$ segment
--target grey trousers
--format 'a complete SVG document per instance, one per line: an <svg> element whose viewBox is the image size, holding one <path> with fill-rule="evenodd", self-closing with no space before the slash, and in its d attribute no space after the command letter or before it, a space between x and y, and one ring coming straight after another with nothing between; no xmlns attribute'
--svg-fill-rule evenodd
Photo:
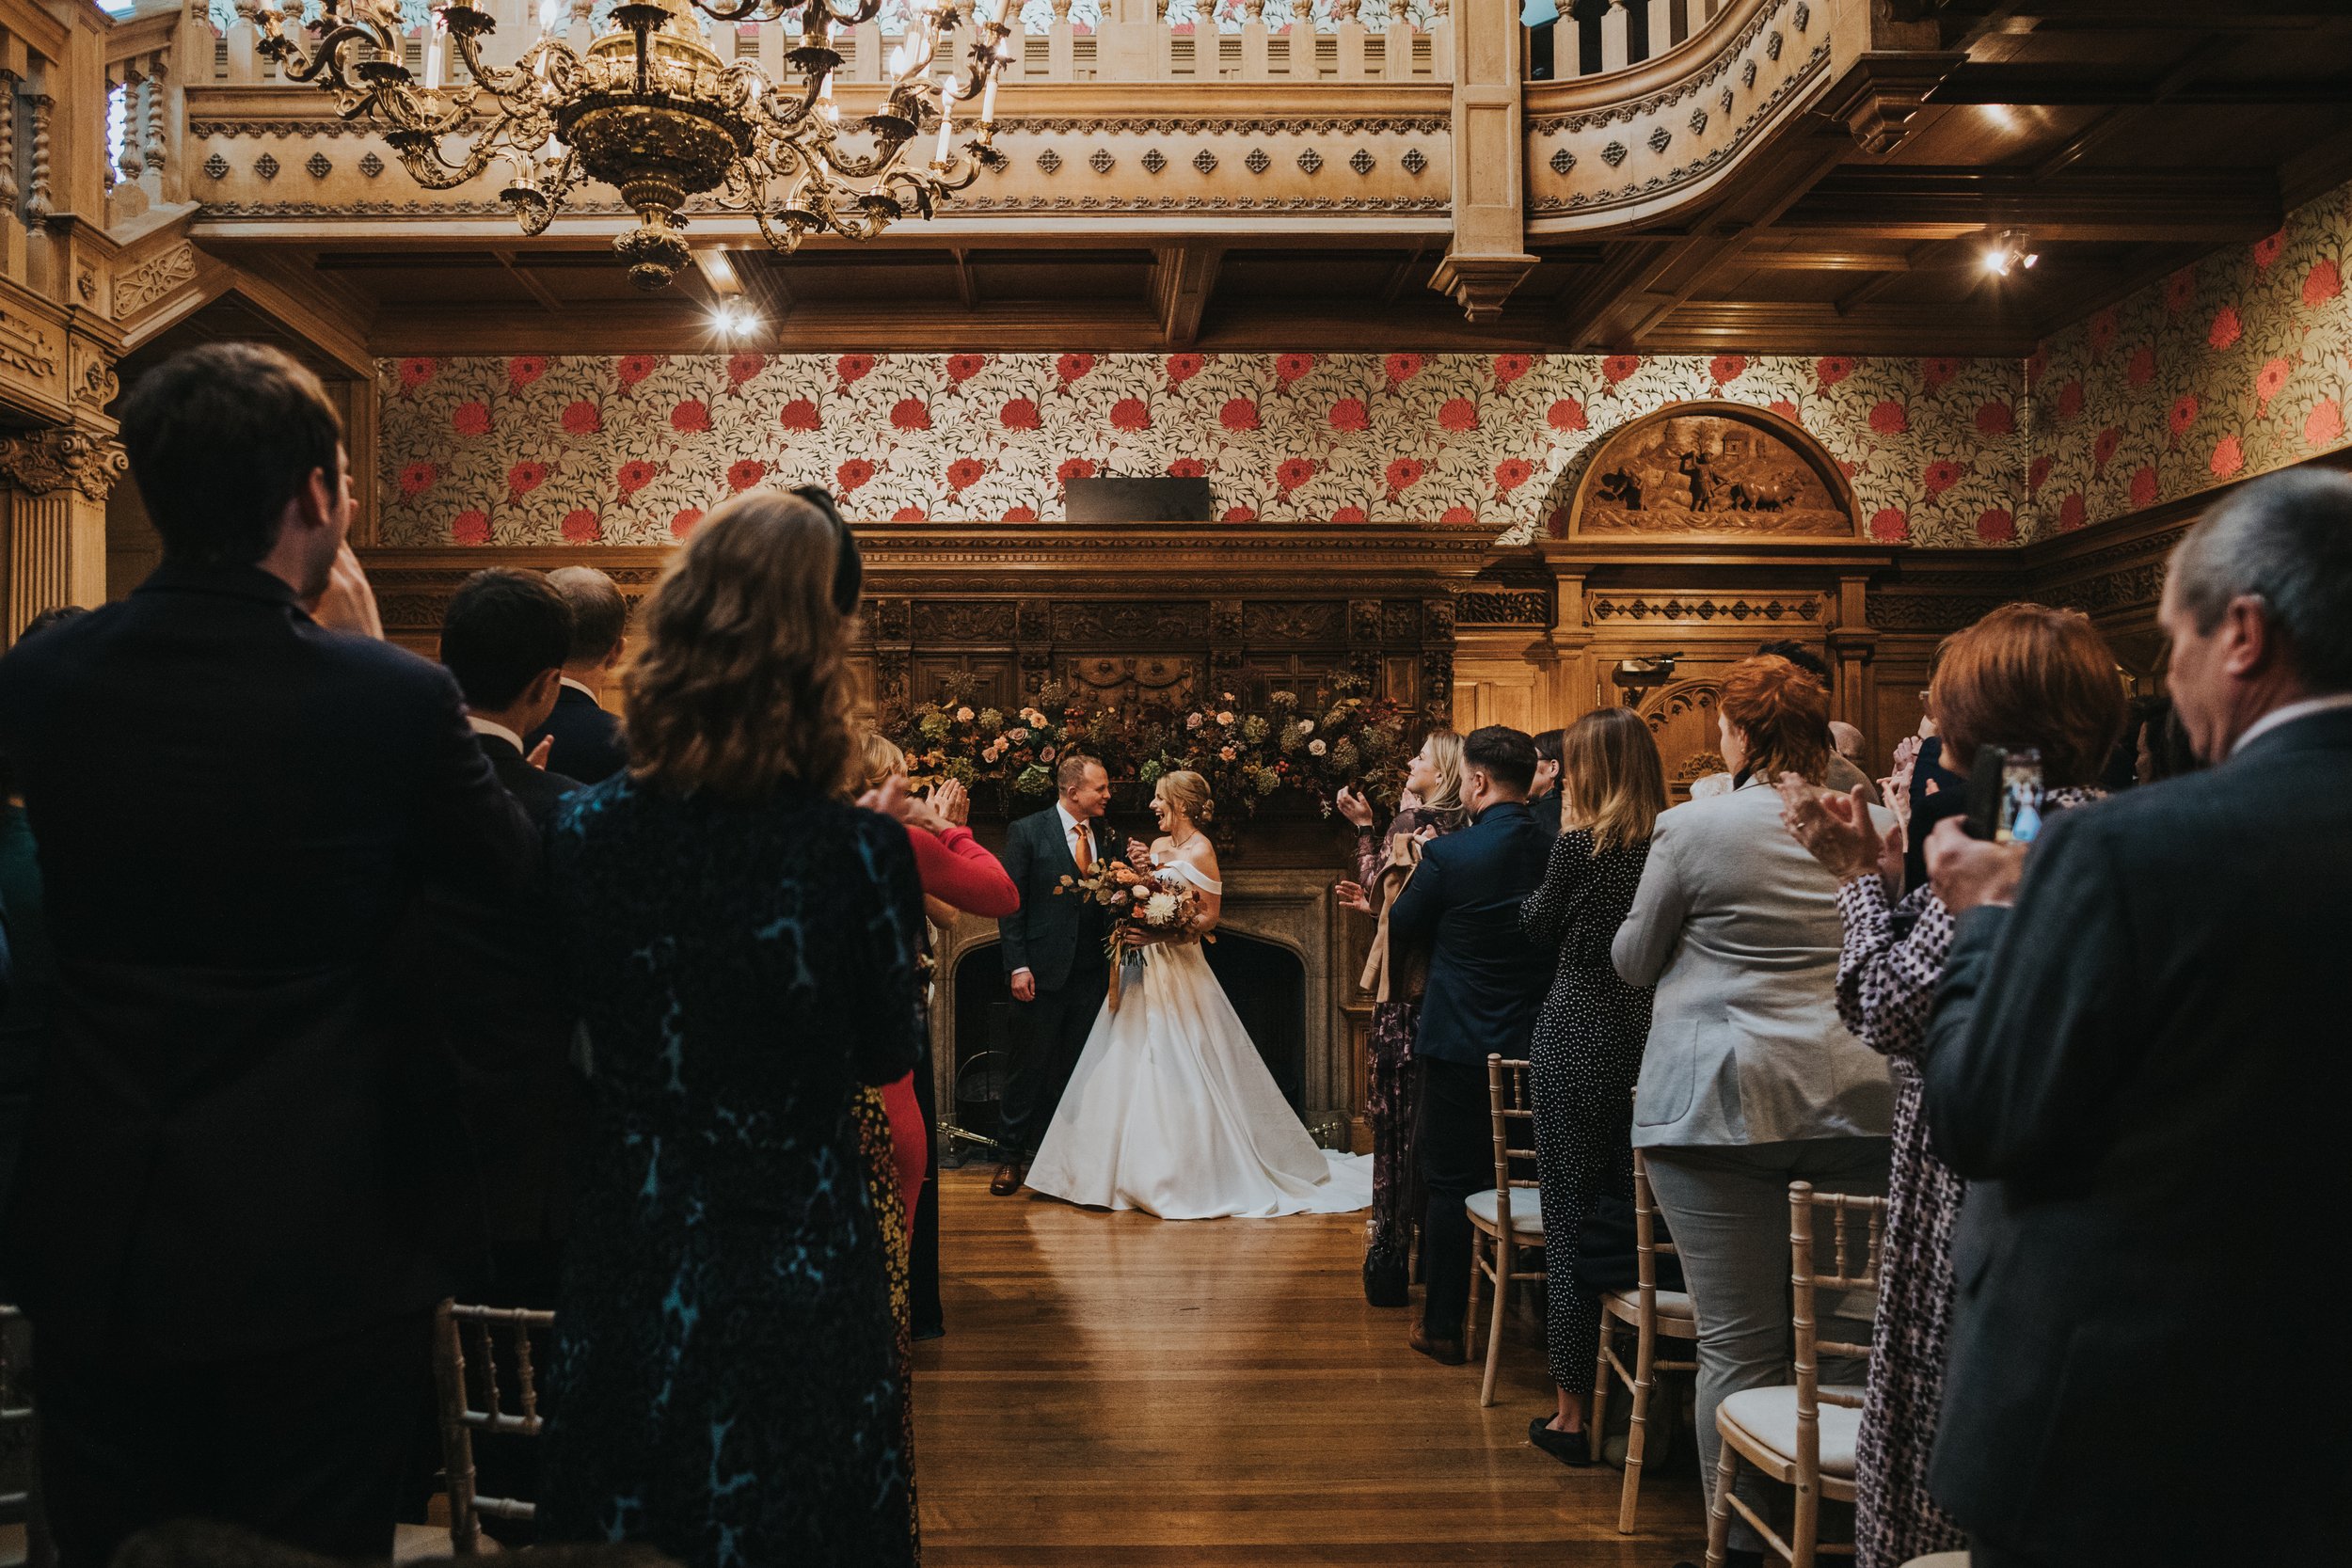
<svg viewBox="0 0 2352 1568"><path fill-rule="evenodd" d="M1650 1183L1677 1246L1699 1326L1696 1418L1703 1487L1710 1506L1720 1450L1714 1413L1724 1398L1744 1389L1793 1383L1791 1327L1788 1185L1801 1179L1821 1191L1882 1196L1887 1190L1891 1142L1884 1138L1835 1138L1773 1144L1647 1148L1644 1151ZM1824 1358L1819 1370L1822 1382L1862 1384L1867 1368L1851 1360ZM1734 1514L1731 1545L1755 1550L1762 1542ZM1744 1474L1739 1495L1760 1512L1767 1494ZM1839 1330L1828 1337L1867 1342L1867 1330ZM1829 1272L1828 1227L1822 1226L1822 1272ZM1836 1309L1823 1300L1824 1316Z"/></svg>

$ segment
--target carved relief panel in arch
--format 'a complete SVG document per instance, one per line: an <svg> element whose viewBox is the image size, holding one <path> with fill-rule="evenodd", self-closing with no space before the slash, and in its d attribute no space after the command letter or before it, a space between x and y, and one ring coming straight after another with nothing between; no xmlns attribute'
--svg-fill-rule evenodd
<svg viewBox="0 0 2352 1568"><path fill-rule="evenodd" d="M1628 423L1598 443L1586 462L1567 511L1566 536L1618 539L1718 537L1839 539L1863 536L1850 485L1836 463L1804 428L1767 410L1726 401L1677 403Z"/></svg>
<svg viewBox="0 0 2352 1568"><path fill-rule="evenodd" d="M1713 679L1692 679L1672 683L1647 697L1637 709L1650 728L1659 747L1671 797L1677 801L1689 799L1691 784L1701 777L1727 770L1719 748L1717 711L1722 683Z"/></svg>
<svg viewBox="0 0 2352 1568"><path fill-rule="evenodd" d="M1061 676L1076 695L1103 707L1127 710L1188 707L1201 691L1200 664L1197 658L1170 656L1073 656L1061 665Z"/></svg>

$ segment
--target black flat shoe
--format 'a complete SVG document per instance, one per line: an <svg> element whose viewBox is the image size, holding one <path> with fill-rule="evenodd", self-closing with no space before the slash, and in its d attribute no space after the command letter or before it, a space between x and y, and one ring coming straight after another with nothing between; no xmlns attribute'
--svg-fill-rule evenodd
<svg viewBox="0 0 2352 1568"><path fill-rule="evenodd" d="M1531 1419L1528 1437L1532 1445L1571 1467L1585 1467L1595 1463L1589 1448L1588 1433L1584 1431L1570 1433L1555 1431L1549 1426L1549 1417L1538 1416Z"/></svg>

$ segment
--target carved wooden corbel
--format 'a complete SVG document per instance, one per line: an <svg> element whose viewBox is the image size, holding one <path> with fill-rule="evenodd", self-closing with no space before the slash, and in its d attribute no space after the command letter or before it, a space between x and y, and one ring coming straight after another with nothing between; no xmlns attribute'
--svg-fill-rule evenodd
<svg viewBox="0 0 2352 1568"><path fill-rule="evenodd" d="M1874 51L1863 54L1841 80L1832 87L1820 104L1820 112L1845 126L1862 150L1879 156L1896 151L1919 127L1917 119L1933 88L1968 59L1966 54Z"/></svg>
<svg viewBox="0 0 2352 1568"><path fill-rule="evenodd" d="M72 427L59 427L0 438L0 481L30 495L44 495L71 486L92 501L103 501L127 470L127 452L119 441L94 436Z"/></svg>

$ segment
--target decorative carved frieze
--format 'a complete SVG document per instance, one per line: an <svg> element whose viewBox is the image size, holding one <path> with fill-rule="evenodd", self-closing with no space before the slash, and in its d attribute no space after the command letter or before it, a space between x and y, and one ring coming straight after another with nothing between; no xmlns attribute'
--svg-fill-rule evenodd
<svg viewBox="0 0 2352 1568"><path fill-rule="evenodd" d="M1002 601L956 603L923 599L914 605L911 633L902 630L899 635L911 635L915 641L928 645L942 642L1010 642L1016 634L1016 610L1013 604Z"/></svg>
<svg viewBox="0 0 2352 1568"><path fill-rule="evenodd" d="M1202 602L1159 604L1114 602L1088 604L1063 602L1053 605L1052 638L1056 642L1134 642L1153 640L1200 640L1209 634L1208 606Z"/></svg>
<svg viewBox="0 0 2352 1568"><path fill-rule="evenodd" d="M1335 643L1344 640L1345 605L1336 602L1290 603L1250 601L1243 607L1241 637L1249 643Z"/></svg>
<svg viewBox="0 0 2352 1568"><path fill-rule="evenodd" d="M1552 616L1551 594L1540 589L1521 590L1467 590L1456 599L1456 614L1459 625L1517 626L1549 626Z"/></svg>
<svg viewBox="0 0 2352 1568"><path fill-rule="evenodd" d="M59 374L57 361L58 342L45 323L0 308L0 370L11 370L38 381L55 382Z"/></svg>
<svg viewBox="0 0 2352 1568"><path fill-rule="evenodd" d="M127 469L127 454L119 442L70 427L58 427L0 438L0 481L29 494L41 495L71 487L91 500L103 500Z"/></svg>
<svg viewBox="0 0 2352 1568"><path fill-rule="evenodd" d="M127 320L170 293L173 290L195 279L197 270L194 245L183 241L119 271L115 275L114 313L117 320Z"/></svg>
<svg viewBox="0 0 2352 1568"><path fill-rule="evenodd" d="M1589 614L1596 625L1624 622L1651 625L1665 624L1710 625L1719 622L1739 625L1755 622L1766 625L1820 625L1826 618L1826 600L1811 595L1768 596L1592 594L1587 598Z"/></svg>

